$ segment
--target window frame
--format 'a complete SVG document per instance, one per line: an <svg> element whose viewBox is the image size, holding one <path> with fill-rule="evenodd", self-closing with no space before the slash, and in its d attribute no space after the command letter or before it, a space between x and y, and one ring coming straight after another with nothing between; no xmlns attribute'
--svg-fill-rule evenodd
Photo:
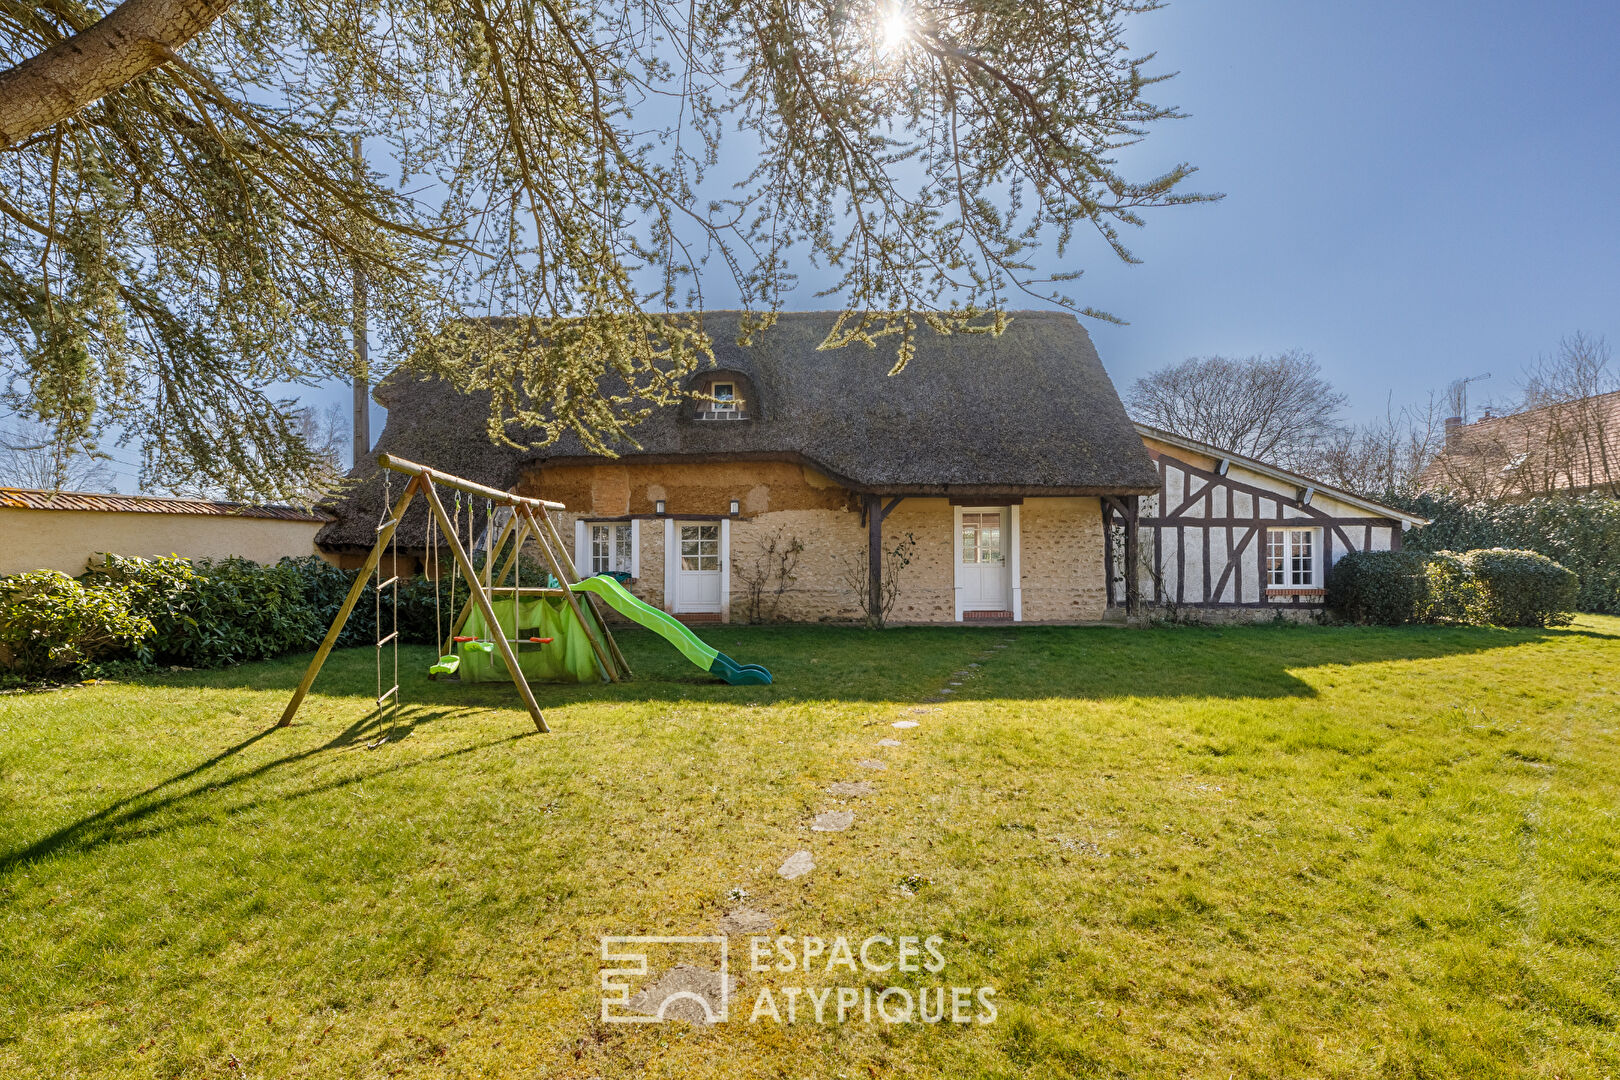
<svg viewBox="0 0 1620 1080"><path fill-rule="evenodd" d="M1303 591L1320 591L1323 587L1323 556L1322 527L1284 523L1266 526L1266 592L1271 593L1287 593ZM1306 559L1307 581L1303 582L1295 580L1298 570L1293 564L1302 557ZM1274 576L1280 574L1284 579L1280 582L1274 580ZM1304 544L1299 541L1300 535L1306 538Z"/></svg>
<svg viewBox="0 0 1620 1080"><path fill-rule="evenodd" d="M576 520L575 565L581 577L589 577L605 572L628 572L632 581L640 579L640 521L634 518L594 518L582 517ZM597 565L596 533L598 526L609 530L608 570L598 570ZM628 533L628 562L624 569L616 569L613 565L620 558L620 529Z"/></svg>

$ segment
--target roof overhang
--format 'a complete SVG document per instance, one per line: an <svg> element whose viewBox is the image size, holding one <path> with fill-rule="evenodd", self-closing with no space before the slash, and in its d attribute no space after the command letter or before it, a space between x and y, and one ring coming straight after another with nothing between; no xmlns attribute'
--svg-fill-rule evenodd
<svg viewBox="0 0 1620 1080"><path fill-rule="evenodd" d="M1292 471L1283 469L1221 447L1188 438L1141 423L1134 423L1135 428L1143 437L1191 451L1216 459L1223 467L1219 470L1223 476L1232 464L1293 486L1304 503L1317 494L1323 494L1376 515L1398 521L1410 529L1429 524L1429 520Z"/></svg>

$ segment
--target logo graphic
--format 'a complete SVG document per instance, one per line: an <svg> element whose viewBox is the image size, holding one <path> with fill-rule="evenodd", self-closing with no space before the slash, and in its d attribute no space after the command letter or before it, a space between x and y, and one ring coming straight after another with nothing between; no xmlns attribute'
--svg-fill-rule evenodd
<svg viewBox="0 0 1620 1080"><path fill-rule="evenodd" d="M733 981L728 974L728 939L722 935L710 936L609 936L601 938L603 968L600 973L603 994L601 1020L606 1023L657 1023L677 1018L710 1025L727 1021ZM699 959L718 962L718 970L685 962L675 964L659 981L632 997L630 978L645 978L649 970L648 952L652 949L671 950L686 960Z"/></svg>

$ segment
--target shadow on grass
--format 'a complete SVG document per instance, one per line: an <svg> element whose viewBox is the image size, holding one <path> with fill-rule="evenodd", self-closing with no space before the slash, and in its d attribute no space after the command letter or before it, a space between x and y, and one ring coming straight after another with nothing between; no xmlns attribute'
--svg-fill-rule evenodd
<svg viewBox="0 0 1620 1080"><path fill-rule="evenodd" d="M952 674L975 662L977 678L961 680L955 700L1310 697L1316 691L1292 672L1313 667L1440 659L1568 637L1620 641L1620 636L1589 630L1509 630L1453 627L1343 628L1284 626L1128 629L1028 627L905 628L882 632L830 627L726 628L704 634L714 644L772 668L779 681L768 687L727 687L691 666L649 632L620 632L621 643L638 675L625 684L534 685L542 710L580 703L665 701L726 703L806 701L908 703L938 692ZM153 825L151 816L333 751L358 748L386 735L391 742L444 717L500 708L514 714L511 733L422 759L398 763L275 797L284 802L533 736L515 689L508 683L429 682L425 674L434 652L427 647L404 647L400 653L403 709L397 725L385 724L370 706L375 693L374 650L365 647L332 653L312 696L337 704L352 699L361 717L317 746L287 754L221 780L205 775L280 731L271 727L309 660L308 654L221 671L178 672L130 681L139 685L257 691L275 695L264 730L166 779L11 852L0 854L0 872L66 850L89 850L129 837L184 827L189 817ZM236 814L259 804L252 801L229 811Z"/></svg>
<svg viewBox="0 0 1620 1080"><path fill-rule="evenodd" d="M703 628L703 637L742 662L762 663L774 673L773 686L731 687L689 664L659 637L642 630L616 631L636 676L622 684L531 684L542 710L584 703L610 702L809 703L910 703L937 693L967 663L980 663L979 677L954 690L958 699L991 698L1009 700L1063 697L1098 700L1128 697L1231 698L1310 696L1313 688L1291 673L1301 668L1440 659L1568 637L1620 640L1619 636L1581 628L1556 630L1429 626L1394 628L1261 625L1223 627L1091 628L1029 626L906 628L877 631L845 627L805 626ZM400 654L402 700L447 707L522 709L515 688L508 683L429 682L424 673L435 657L427 647L403 647ZM178 673L151 681L171 685L292 693L310 654L223 671ZM368 700L374 693L373 650L364 648L333 652L313 689L316 696Z"/></svg>
<svg viewBox="0 0 1620 1080"><path fill-rule="evenodd" d="M270 727L169 778L111 804L22 847L0 854L0 874L57 853L90 851L125 838L144 837L180 828L217 815L214 811L193 819L179 818L154 827L147 822L155 814L179 807L202 795L211 796L325 753L380 745L379 740L393 742L405 739L418 727L465 710L440 709L428 711L402 710L398 720L387 724L373 711L320 745L279 757L225 778L207 777L190 786L185 784L226 763L257 743L282 732ZM365 773L331 780L302 790L276 795L277 802L290 802L379 777L458 757L537 734L532 730L473 744L428 757L388 765ZM256 799L228 809L233 815L261 805Z"/></svg>

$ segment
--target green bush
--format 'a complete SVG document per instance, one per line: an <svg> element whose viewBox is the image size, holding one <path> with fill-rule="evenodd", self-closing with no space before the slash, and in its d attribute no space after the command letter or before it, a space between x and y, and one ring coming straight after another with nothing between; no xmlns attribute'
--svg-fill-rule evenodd
<svg viewBox="0 0 1620 1080"><path fill-rule="evenodd" d="M286 558L270 567L239 558L192 561L174 555L148 558L103 554L78 581L60 574L26 574L0 580L8 604L0 642L0 665L14 667L25 680L107 659L143 664L153 662L203 668L231 665L317 647L353 584L357 572L339 568L318 557ZM448 572L439 585L436 605L434 581L416 575L399 583L398 627L402 643L436 644L469 594L458 574L452 607ZM380 632L375 584L368 581L337 640L338 647L366 646L395 628L392 589L382 596ZM520 579L526 587L553 584L542 565L525 555ZM474 564L482 570L482 553Z"/></svg>
<svg viewBox="0 0 1620 1080"><path fill-rule="evenodd" d="M1552 560L1535 552L1497 548L1471 551L1460 557L1475 585L1472 607L1473 621L1505 626L1552 626L1569 625L1577 600L1579 581L1576 574Z"/></svg>
<svg viewBox="0 0 1620 1080"><path fill-rule="evenodd" d="M1423 577L1425 593L1418 607L1416 621L1427 623L1466 623L1474 620L1478 604L1478 585L1463 557L1449 550L1431 553L1417 552L1408 553L1423 559Z"/></svg>
<svg viewBox="0 0 1620 1080"><path fill-rule="evenodd" d="M1340 617L1353 622L1389 625L1412 623L1463 623L1511 626L1556 626L1569 624L1578 586L1576 575L1552 560L1533 552L1493 549L1463 553L1410 551L1350 552L1340 559L1329 574L1326 603Z"/></svg>
<svg viewBox="0 0 1620 1080"><path fill-rule="evenodd" d="M131 610L126 592L116 587L84 584L57 571L38 571L0 578L0 663L26 680L38 680L120 652L138 649L155 631L150 621Z"/></svg>
<svg viewBox="0 0 1620 1080"><path fill-rule="evenodd" d="M1348 552L1335 563L1328 577L1325 601L1328 607L1350 622L1396 625L1424 619L1428 593L1426 578L1427 556L1421 553L1402 551Z"/></svg>
<svg viewBox="0 0 1620 1080"><path fill-rule="evenodd" d="M1504 548L1532 551L1553 559L1579 576L1576 610L1620 614L1620 500L1595 494L1578 497L1548 496L1517 502L1466 502L1443 496L1391 497L1392 504L1431 520L1429 525L1406 533L1406 548L1429 551Z"/></svg>
<svg viewBox="0 0 1620 1080"><path fill-rule="evenodd" d="M324 631L318 612L307 602L305 574L288 560L269 568L239 557L191 562L175 556L148 559L107 555L85 577L124 590L135 613L149 620L153 628L150 646L152 658L158 662L203 668L233 665L315 646Z"/></svg>

